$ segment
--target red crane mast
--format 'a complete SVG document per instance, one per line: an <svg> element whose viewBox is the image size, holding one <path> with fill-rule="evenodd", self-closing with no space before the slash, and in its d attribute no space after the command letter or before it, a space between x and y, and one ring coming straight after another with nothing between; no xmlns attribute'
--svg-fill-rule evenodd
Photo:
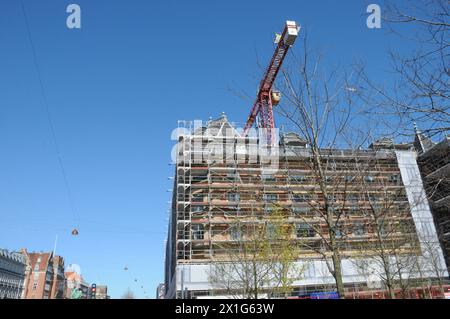
<svg viewBox="0 0 450 319"><path fill-rule="evenodd" d="M258 115L259 115L259 127L266 129L267 145L273 145L275 140L274 137L274 130L275 126L273 114L273 105L278 104L279 98L279 93L272 92L272 88L277 75L281 67L285 57L289 49L294 43L300 30L295 21L286 21L286 25L282 34L277 36L276 42L277 46L269 65L260 84L256 99L252 108L244 129L244 136L246 136L253 125ZM273 100L275 96L276 100Z"/></svg>

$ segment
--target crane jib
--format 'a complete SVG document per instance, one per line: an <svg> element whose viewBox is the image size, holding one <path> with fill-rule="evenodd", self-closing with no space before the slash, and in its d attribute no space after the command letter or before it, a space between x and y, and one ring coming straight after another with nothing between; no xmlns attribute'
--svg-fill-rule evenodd
<svg viewBox="0 0 450 319"><path fill-rule="evenodd" d="M260 118L260 125L268 130L267 142L268 140L270 144L274 142L273 136L274 122L272 106L272 87L286 55L289 49L294 43L300 29L294 21L286 21L286 25L281 36L277 36L278 43L270 63L260 84L259 90L257 94L256 100L252 108L244 129L244 135L247 135L249 130L253 125L258 114Z"/></svg>
<svg viewBox="0 0 450 319"><path fill-rule="evenodd" d="M261 90L265 91L269 91L272 87L279 70L282 63L287 52L287 48L283 44L279 43L282 44L278 47L271 64L262 83Z"/></svg>

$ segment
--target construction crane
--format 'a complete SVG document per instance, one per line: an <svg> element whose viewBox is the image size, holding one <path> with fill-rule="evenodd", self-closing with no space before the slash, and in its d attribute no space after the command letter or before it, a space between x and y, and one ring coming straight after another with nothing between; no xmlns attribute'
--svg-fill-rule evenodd
<svg viewBox="0 0 450 319"><path fill-rule="evenodd" d="M300 30L295 21L286 21L286 25L281 35L277 34L275 41L277 45L271 61L266 71L260 84L256 99L252 108L244 129L244 136L247 136L258 115L259 117L258 127L265 129L267 145L273 146L275 142L274 130L275 126L273 112L273 106L275 106L279 103L281 96L280 92L273 91L272 89L277 75L281 67L285 57L289 49L294 43Z"/></svg>

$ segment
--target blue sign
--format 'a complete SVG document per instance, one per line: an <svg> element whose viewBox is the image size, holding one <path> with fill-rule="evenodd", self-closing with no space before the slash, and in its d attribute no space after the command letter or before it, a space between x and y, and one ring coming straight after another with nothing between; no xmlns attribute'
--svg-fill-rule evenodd
<svg viewBox="0 0 450 319"><path fill-rule="evenodd" d="M337 292L319 292L317 293L311 293L310 295L311 299L339 299L339 296Z"/></svg>

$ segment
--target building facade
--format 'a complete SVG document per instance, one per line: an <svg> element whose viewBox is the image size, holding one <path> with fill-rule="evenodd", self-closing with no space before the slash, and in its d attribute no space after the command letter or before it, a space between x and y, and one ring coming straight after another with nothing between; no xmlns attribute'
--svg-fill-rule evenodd
<svg viewBox="0 0 450 319"><path fill-rule="evenodd" d="M98 285L96 286L95 299L110 299L110 297L108 294L108 287L105 285Z"/></svg>
<svg viewBox="0 0 450 319"><path fill-rule="evenodd" d="M80 274L75 271L69 271L64 274L66 280L65 299L89 299L90 293L90 288L88 283L84 279L81 274Z"/></svg>
<svg viewBox="0 0 450 319"><path fill-rule="evenodd" d="M26 262L24 257L22 254L15 252L10 252L5 249L0 249L0 299L21 299L23 291L25 276L25 272Z"/></svg>
<svg viewBox="0 0 450 319"><path fill-rule="evenodd" d="M53 252L48 252L30 253L26 250L22 250L22 254L24 255L27 264L25 274L25 280L24 299L63 299L62 291L64 290L65 282L61 275L64 271L64 261L62 257L58 256L53 256Z"/></svg>
<svg viewBox="0 0 450 319"><path fill-rule="evenodd" d="M294 133L283 134L276 148L265 150L257 136L242 137L225 115L220 118L200 126L194 122L181 121L177 144L173 150L175 171L172 206L169 223L165 262L165 298L197 298L228 297L226 289L212 282L210 276L218 262L229 262L230 256L238 254L251 228L267 222L276 208L295 229L290 240L297 242L300 251L296 265L303 270L303 275L291 283L294 296L333 290L334 279L327 265L330 256L322 252L326 250L325 238L329 230L320 215L326 202L328 209L338 210L341 217L335 230L340 252L344 285L349 292L378 287L384 272L375 262L381 237L390 248L389 263L414 257L421 270L420 276L430 278L448 276L440 247L434 249L437 268L431 267L427 244L438 240L416 160L416 152L408 145L395 145L389 141L374 143L368 150L320 149L322 159L325 163L327 198L324 198L324 190L320 190L309 145ZM375 211L383 213L383 225L373 224ZM417 272L400 270L402 276L415 280ZM361 261L371 265L364 274L357 265Z"/></svg>
<svg viewBox="0 0 450 319"><path fill-rule="evenodd" d="M450 269L450 137L446 137L438 143L434 143L429 139L424 136L421 132L416 129L416 135L414 144L419 154L418 161L424 182L428 198L430 202L438 234L448 269Z"/></svg>
<svg viewBox="0 0 450 319"><path fill-rule="evenodd" d="M156 290L156 299L164 299L165 293L165 287L163 283L159 284Z"/></svg>
<svg viewBox="0 0 450 319"><path fill-rule="evenodd" d="M53 259L53 279L51 293L51 299L64 299L65 291L65 287L66 283L64 273L65 272L64 259L60 256L55 256Z"/></svg>

